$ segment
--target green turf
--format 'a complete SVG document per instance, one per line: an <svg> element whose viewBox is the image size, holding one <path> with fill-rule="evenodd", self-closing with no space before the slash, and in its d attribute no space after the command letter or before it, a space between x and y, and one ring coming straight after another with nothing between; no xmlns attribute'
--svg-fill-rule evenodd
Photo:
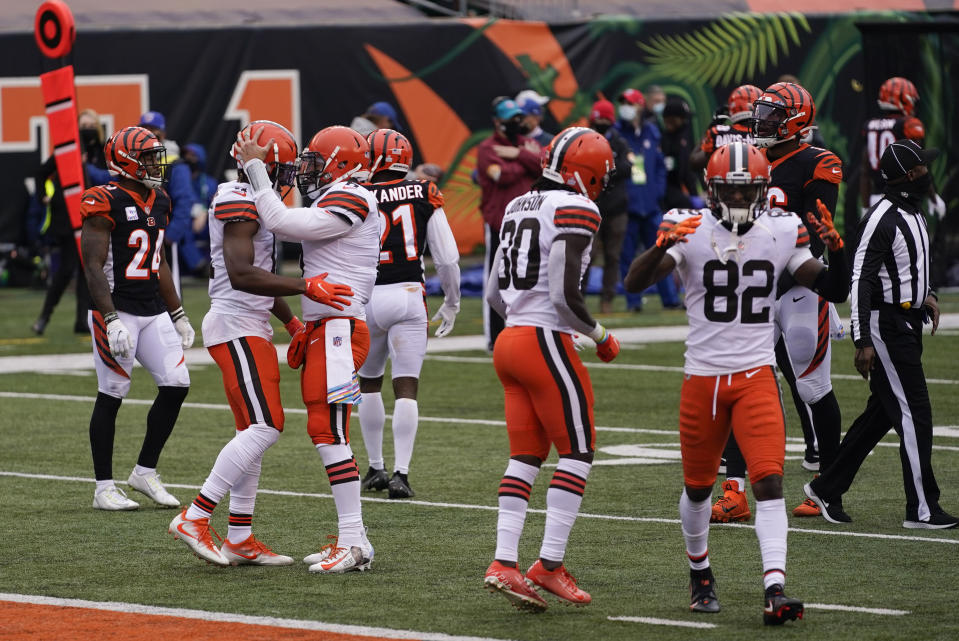
<svg viewBox="0 0 959 641"><path fill-rule="evenodd" d="M844 503L855 522L845 527L790 517L790 535L788 592L811 603L909 610L901 617L810 608L804 621L766 632L761 623L761 569L755 533L741 526L713 527L709 545L723 611L716 616L693 616L687 612L687 568L676 512L682 474L677 462L654 465L595 465L567 554L566 563L595 601L585 609L564 608L553 601L544 615L521 614L482 589L482 577L495 549L496 491L509 452L504 427L468 421L502 421L502 391L485 353L469 352L478 362L427 360L420 385L420 423L410 480L421 503L389 502L383 494L365 494L364 515L376 553L373 572L340 576L311 576L300 562L289 568L215 568L202 564L165 531L174 511L153 508L145 497L138 513L107 513L91 510L92 490L92 475L87 429L96 385L95 375L0 374L0 392L76 395L89 401L2 397L0 472L67 477L48 479L0 475L0 492L7 552L0 557L0 592L135 603L507 639L753 639L763 634L785 639L956 639L959 625L952 600L959 548L959 533L902 530L904 502L898 448L882 446L867 461ZM296 376L283 366L282 395L288 411L285 433L265 458L255 521L255 532L279 552L298 557L316 551L336 528L336 516L320 459L307 438ZM669 431L665 434L599 430L597 446L643 444L676 450L675 429L681 374L606 367L586 353L596 396L596 425ZM212 403L220 408L185 407L159 464L162 475L182 501L192 498L233 429L216 367L191 368L193 385L186 403ZM120 411L114 457L116 478L123 481L135 462L149 405L127 402ZM25 338L41 299L36 292L2 289L0 325L8 338ZM938 436L933 459L946 510L959 513L959 442ZM65 297L45 344L4 344L0 355L86 350L69 332L71 298ZM956 379L959 337L950 332L927 340L924 360L929 378ZM616 363L681 366L682 344L627 345ZM930 384L935 425L959 425L957 384ZM865 403L865 382L837 378L834 383L846 426ZM682 323L683 314L661 311L653 300L642 314L615 313L608 317L624 325ZM531 511L520 550L523 565L534 561L542 533L544 514ZM607 620L621 615L717 624L711 632ZM789 459L784 487L789 510L802 500L801 485L812 476ZM833 374L854 375L850 341L834 343ZM479 326L477 301L466 300L455 334L476 334ZM129 398L150 401L156 391L146 371L137 369ZM186 288L187 309L198 328L205 305L202 287ZM531 509L543 510L548 467L535 484ZM357 420L353 419L354 447L362 472L367 463ZM798 423L789 407L788 437L799 438ZM218 509L213 525L225 535L226 509ZM386 458L392 462L392 441L387 428ZM619 458L600 450L597 462ZM850 531L873 536L856 537L833 535ZM393 395L384 392L388 412Z"/></svg>

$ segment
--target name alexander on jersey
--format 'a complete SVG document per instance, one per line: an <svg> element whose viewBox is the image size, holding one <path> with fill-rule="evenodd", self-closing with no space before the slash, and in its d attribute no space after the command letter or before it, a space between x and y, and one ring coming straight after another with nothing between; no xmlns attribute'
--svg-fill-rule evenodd
<svg viewBox="0 0 959 641"><path fill-rule="evenodd" d="M393 202L425 198L422 184L407 184L388 188L375 190L374 192L377 198L378 202Z"/></svg>

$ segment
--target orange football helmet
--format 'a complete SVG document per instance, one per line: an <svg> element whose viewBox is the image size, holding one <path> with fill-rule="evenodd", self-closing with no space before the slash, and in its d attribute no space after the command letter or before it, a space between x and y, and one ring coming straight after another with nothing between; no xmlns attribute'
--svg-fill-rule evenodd
<svg viewBox="0 0 959 641"><path fill-rule="evenodd" d="M547 148L542 161L542 176L548 180L572 187L575 191L595 201L608 183L610 175L614 168L614 160L611 148L605 137L591 128L579 127L570 127L557 134Z"/></svg>
<svg viewBox="0 0 959 641"><path fill-rule="evenodd" d="M914 84L906 78L900 77L893 77L886 80L881 87L879 93L878 104L881 109L889 111L898 111L908 116L913 116L919 99L918 93Z"/></svg>
<svg viewBox="0 0 959 641"><path fill-rule="evenodd" d="M408 139L402 134L392 129L379 129L369 134L367 140L371 154L370 177L385 171L409 172L412 163L413 149Z"/></svg>
<svg viewBox="0 0 959 641"><path fill-rule="evenodd" d="M813 124L815 116L815 105L810 93L796 83L780 82L770 86L754 101L753 114L753 130L756 146L766 148L804 135Z"/></svg>
<svg viewBox="0 0 959 641"><path fill-rule="evenodd" d="M744 142L735 142L720 147L711 155L705 172L708 204L714 215L723 222L735 225L751 222L767 208L767 193L770 171L769 163L761 151L754 146Z"/></svg>
<svg viewBox="0 0 959 641"><path fill-rule="evenodd" d="M335 182L347 180L351 178L365 176L369 169L370 155L369 143L359 133L345 126L330 126L317 132L299 158L296 181L302 195L314 197L320 191Z"/></svg>
<svg viewBox="0 0 959 641"><path fill-rule="evenodd" d="M246 134L261 144L265 144L272 138L273 144L264 161L274 189L284 195L295 183L298 153L298 146L292 133L285 127L273 121L267 120L258 120L250 123L241 130L240 134ZM234 143L229 153L235 160L238 156L238 144ZM242 170L242 164L238 159L238 168Z"/></svg>
<svg viewBox="0 0 959 641"><path fill-rule="evenodd" d="M166 149L154 134L142 127L132 126L117 130L104 146L105 159L110 173L135 180L152 189L159 188L163 183L168 165L166 161Z"/></svg>
<svg viewBox="0 0 959 641"><path fill-rule="evenodd" d="M732 91L727 101L727 105L730 121L735 123L752 117L753 105L754 101L762 95L762 90L758 87L749 84L745 84L738 87Z"/></svg>

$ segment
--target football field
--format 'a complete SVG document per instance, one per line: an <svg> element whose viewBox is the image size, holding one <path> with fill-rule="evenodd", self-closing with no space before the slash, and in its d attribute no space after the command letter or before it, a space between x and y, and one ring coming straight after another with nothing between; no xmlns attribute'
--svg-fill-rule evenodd
<svg viewBox="0 0 959 641"><path fill-rule="evenodd" d="M71 335L73 298L65 296L45 337L34 337L28 329L42 300L42 291L0 289L0 494L5 552L0 558L0 639L149 639L153 638L346 639L373 638L448 639L755 639L761 635L787 639L959 639L959 619L953 599L959 560L959 531L903 530L904 500L897 438L891 432L866 461L844 503L854 522L842 526L789 516L788 594L806 602L806 617L776 630L762 629L761 563L752 523L712 526L709 549L723 611L713 616L688 613L688 570L676 507L682 486L677 425L685 317L652 301L641 315L616 312L602 321L625 337L621 356L608 365L584 351L596 395L597 455L566 557L567 567L594 600L587 608L565 607L552 598L545 614L520 613L483 589L483 575L494 551L497 491L508 455L500 386L489 355L467 337L480 333L479 300L467 299L451 338L432 341L420 384L420 422L410 476L416 499L391 502L384 493L364 493L363 511L375 552L372 571L335 576L309 574L299 559L319 549L336 530L336 514L321 460L307 438L297 375L282 363L282 397L287 412L285 433L264 459L253 532L278 552L298 558L293 567L218 567L203 564L166 532L174 510L161 509L131 490L141 509L115 514L92 510L93 474L87 434L96 388L88 338ZM168 489L185 504L193 498L234 428L217 367L206 358L199 335L189 358L192 388L158 466ZM955 294L942 298L949 323L925 341L924 360L936 425L933 460L945 510L959 514L959 314ZM115 477L124 482L135 462L156 388L145 370L138 368L118 419L114 456ZM833 380L846 428L864 406L869 389L853 368L851 340L833 342ZM813 476L800 466L804 444L792 404L787 405L786 501L789 511L803 500L802 485ZM543 529L546 487L553 457L535 484L520 553L523 568L536 560ZM198 331L207 302L205 289L195 283L185 290L185 307ZM368 465L356 414L350 430L361 475ZM226 535L226 500L213 518L214 528ZM393 463L389 426L384 441L387 466ZM389 415L393 392L383 389Z"/></svg>

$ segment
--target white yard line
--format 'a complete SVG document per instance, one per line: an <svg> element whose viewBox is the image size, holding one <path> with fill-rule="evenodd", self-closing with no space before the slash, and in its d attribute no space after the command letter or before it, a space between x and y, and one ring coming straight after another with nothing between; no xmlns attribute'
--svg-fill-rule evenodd
<svg viewBox="0 0 959 641"><path fill-rule="evenodd" d="M828 610L848 612L858 612L877 615L900 616L911 614L910 611L882 608L871 608L865 607L830 604L806 603L804 605L806 609L813 609Z"/></svg>
<svg viewBox="0 0 959 641"><path fill-rule="evenodd" d="M363 636L372 638L411 639L429 641L500 641L486 637L464 636L354 625L347 625L305 620L255 616L177 608L169 608L118 602L100 602L33 595L25 595L6 593L0 593L0 601L12 602L60 607L67 607L126 613L183 618L206 621L236 623L290 629L329 632L338 634Z"/></svg>
<svg viewBox="0 0 959 641"><path fill-rule="evenodd" d="M710 629L718 627L712 623L665 619L648 617L622 616L607 616L607 620L624 622L641 623L655 625L702 629Z"/></svg>
<svg viewBox="0 0 959 641"><path fill-rule="evenodd" d="M796 533L843 536L872 539L941 543L959 545L959 538L954 539L858 532L851 532L843 530L825 530L789 527L789 532ZM428 501L411 499L401 501L363 496L362 502L391 504L396 506L411 505L426 507L487 511L499 511L497 506ZM680 524L679 519L670 518L638 517L580 512L578 518L637 523ZM92 478L4 471L0 471L0 478L6 477L48 481L62 481L92 484L96 481ZM314 499L331 499L333 494L274 490L259 488L258 494ZM183 489L195 491L200 490L201 485L168 483L163 484L168 488ZM715 527L755 529L753 525L739 523L715 524ZM546 514L546 510L529 508L528 513Z"/></svg>

